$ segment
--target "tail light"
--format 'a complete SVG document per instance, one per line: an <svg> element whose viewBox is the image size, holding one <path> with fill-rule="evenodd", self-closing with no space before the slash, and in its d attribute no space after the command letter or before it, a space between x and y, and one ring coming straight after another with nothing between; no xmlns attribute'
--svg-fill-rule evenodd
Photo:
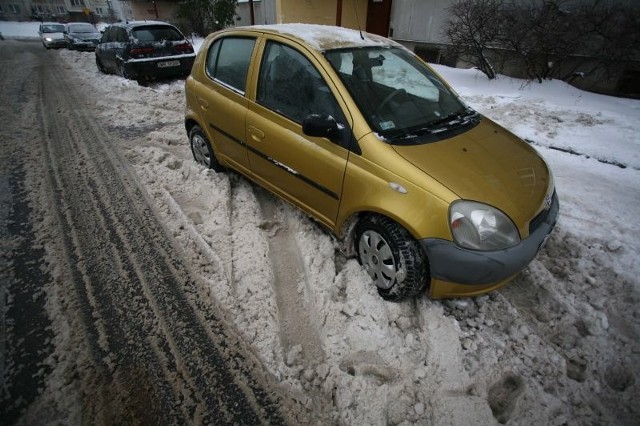
<svg viewBox="0 0 640 426"><path fill-rule="evenodd" d="M184 53L192 53L195 51L190 43L183 43L185 44L181 44L175 45L176 50L177 50Z"/></svg>
<svg viewBox="0 0 640 426"><path fill-rule="evenodd" d="M135 47L137 48L132 48L130 52L132 56L136 56L141 57L152 53L156 50L152 47Z"/></svg>

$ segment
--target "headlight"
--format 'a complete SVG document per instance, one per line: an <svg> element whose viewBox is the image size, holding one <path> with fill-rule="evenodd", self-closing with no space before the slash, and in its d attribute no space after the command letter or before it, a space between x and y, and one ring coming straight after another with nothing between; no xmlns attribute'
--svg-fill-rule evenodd
<svg viewBox="0 0 640 426"><path fill-rule="evenodd" d="M487 251L504 249L515 245L520 242L519 234L514 224L503 212L489 205L473 201L459 200L451 204L449 215L451 231L456 244L464 248Z"/></svg>
<svg viewBox="0 0 640 426"><path fill-rule="evenodd" d="M45 37L45 41L51 42L52 40L52 38L50 37Z"/></svg>

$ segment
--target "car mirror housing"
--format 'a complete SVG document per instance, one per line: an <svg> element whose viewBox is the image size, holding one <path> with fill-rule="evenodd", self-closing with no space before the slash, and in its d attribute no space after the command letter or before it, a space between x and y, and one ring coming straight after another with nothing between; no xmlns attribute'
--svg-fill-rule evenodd
<svg viewBox="0 0 640 426"><path fill-rule="evenodd" d="M304 118L302 125L303 133L309 136L316 137L325 137L335 142L339 141L340 132L339 131L341 127L333 117L329 115L310 114Z"/></svg>

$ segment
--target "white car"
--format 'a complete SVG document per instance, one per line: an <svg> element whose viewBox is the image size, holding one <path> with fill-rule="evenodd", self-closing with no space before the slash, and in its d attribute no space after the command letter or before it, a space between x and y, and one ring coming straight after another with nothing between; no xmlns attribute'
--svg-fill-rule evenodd
<svg viewBox="0 0 640 426"><path fill-rule="evenodd" d="M47 23L42 23L40 24L38 33L45 48L49 49L52 48L57 48L66 47L66 41L64 37L65 25L63 24L52 22Z"/></svg>

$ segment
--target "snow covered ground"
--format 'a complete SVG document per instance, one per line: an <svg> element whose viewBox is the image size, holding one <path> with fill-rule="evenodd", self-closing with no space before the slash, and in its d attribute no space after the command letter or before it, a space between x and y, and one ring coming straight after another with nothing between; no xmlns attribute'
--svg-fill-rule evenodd
<svg viewBox="0 0 640 426"><path fill-rule="evenodd" d="M92 53L63 50L45 53L65 66L100 109L99 117L131 164L164 221L199 278L201 297L210 298L236 327L274 376L323 423L382 425L387 424L637 424L640 414L636 396L640 395L640 218L640 102L591 94L555 81L532 84L504 77L491 82L475 71L435 67L470 105L528 141L540 151L553 170L562 210L556 230L536 260L506 288L479 298L432 302L426 297L398 305L381 301L358 262L340 257L336 241L302 213L233 173L217 174L199 167L192 159L183 125L184 93L182 81L144 87L118 77L99 74ZM0 31L5 35L5 23L0 23Z"/></svg>

